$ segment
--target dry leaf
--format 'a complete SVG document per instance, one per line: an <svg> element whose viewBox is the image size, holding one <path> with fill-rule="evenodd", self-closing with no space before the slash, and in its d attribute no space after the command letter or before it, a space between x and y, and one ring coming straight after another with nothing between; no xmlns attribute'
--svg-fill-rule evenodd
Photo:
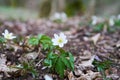
<svg viewBox="0 0 120 80"><path fill-rule="evenodd" d="M89 41L89 38L87 37L83 37L84 42L85 41Z"/></svg>
<svg viewBox="0 0 120 80"><path fill-rule="evenodd" d="M116 47L120 47L120 42L119 40L116 44Z"/></svg>
<svg viewBox="0 0 120 80"><path fill-rule="evenodd" d="M38 57L39 53L37 52L30 52L32 53L27 53L25 56L25 58L30 59L28 60L32 59L36 59Z"/></svg>
<svg viewBox="0 0 120 80"><path fill-rule="evenodd" d="M78 65L80 66L89 67L94 67L92 64L94 60L95 56L94 54L92 57L91 55L91 58L89 60L85 61L85 60L81 62L82 63Z"/></svg>
<svg viewBox="0 0 120 80"><path fill-rule="evenodd" d="M87 50L86 50L82 53L84 54L80 56L80 59L85 60L87 60L91 58L91 52Z"/></svg>
<svg viewBox="0 0 120 80"><path fill-rule="evenodd" d="M1 55L0 60L0 72L14 72L18 70L19 69L13 68L11 68L6 65L6 61L7 61L5 56Z"/></svg>
<svg viewBox="0 0 120 80"><path fill-rule="evenodd" d="M68 75L68 79L71 80L75 80L74 77L73 73L71 71Z"/></svg>
<svg viewBox="0 0 120 80"><path fill-rule="evenodd" d="M99 32L98 34L97 34L90 38L91 42L92 40L95 45L96 45L96 44L99 39L101 35Z"/></svg>
<svg viewBox="0 0 120 80"><path fill-rule="evenodd" d="M90 70L88 70L86 74L82 74L82 76L77 79L80 80L94 80L96 78L101 76L99 72L94 72Z"/></svg>
<svg viewBox="0 0 120 80"><path fill-rule="evenodd" d="M90 37L83 37L83 40L86 41L93 41L94 44L96 45L96 44L99 39L101 35L100 33L99 33L95 35L89 38Z"/></svg>
<svg viewBox="0 0 120 80"><path fill-rule="evenodd" d="M7 72L11 70L7 67L6 62L7 61L5 56L3 55L1 55L0 60L0 73L1 71L4 72L4 71Z"/></svg>

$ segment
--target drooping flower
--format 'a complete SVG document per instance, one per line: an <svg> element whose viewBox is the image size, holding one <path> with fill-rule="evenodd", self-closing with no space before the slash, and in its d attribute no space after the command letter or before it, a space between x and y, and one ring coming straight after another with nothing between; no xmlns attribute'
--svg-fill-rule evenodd
<svg viewBox="0 0 120 80"><path fill-rule="evenodd" d="M63 34L65 33L60 33L59 35L55 34L54 33L54 38L52 39L53 45L57 45L56 46L58 45L59 47L63 47L65 43L66 44L68 41L65 35Z"/></svg>
<svg viewBox="0 0 120 80"><path fill-rule="evenodd" d="M2 32L2 34L6 40L7 39L11 40L15 38L17 37L12 35L14 34L13 33L9 33L9 32L6 28L3 34Z"/></svg>

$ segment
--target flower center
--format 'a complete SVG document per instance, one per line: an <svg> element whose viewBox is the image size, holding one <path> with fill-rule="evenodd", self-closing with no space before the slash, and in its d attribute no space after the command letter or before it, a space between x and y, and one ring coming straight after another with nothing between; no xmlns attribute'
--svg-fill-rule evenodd
<svg viewBox="0 0 120 80"><path fill-rule="evenodd" d="M8 34L5 36L8 38L12 37Z"/></svg>
<svg viewBox="0 0 120 80"><path fill-rule="evenodd" d="M58 41L60 43L64 42L63 41L62 38L59 38Z"/></svg>

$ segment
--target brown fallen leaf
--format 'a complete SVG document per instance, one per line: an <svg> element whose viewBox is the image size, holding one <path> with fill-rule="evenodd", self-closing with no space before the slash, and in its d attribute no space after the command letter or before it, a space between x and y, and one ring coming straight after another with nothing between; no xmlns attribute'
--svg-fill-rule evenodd
<svg viewBox="0 0 120 80"><path fill-rule="evenodd" d="M74 77L73 73L71 71L68 75L68 79L71 80L75 80Z"/></svg>
<svg viewBox="0 0 120 80"><path fill-rule="evenodd" d="M3 55L1 55L0 58L0 72L6 72L10 71L10 70L6 64L6 60L7 61L5 56Z"/></svg>
<svg viewBox="0 0 120 80"><path fill-rule="evenodd" d="M95 56L94 54L93 56L90 56L92 57L88 60L85 60L81 62L82 63L78 65L80 66L89 67L94 67L94 65L92 64L94 60Z"/></svg>
<svg viewBox="0 0 120 80"><path fill-rule="evenodd" d="M76 80L94 80L96 78L101 76L99 72L94 72L90 70L88 70L86 74L81 74L83 75Z"/></svg>
<svg viewBox="0 0 120 80"><path fill-rule="evenodd" d="M91 37L83 37L83 40L86 41L92 41L94 44L95 46L97 42L101 36L101 34L99 33Z"/></svg>
<svg viewBox="0 0 120 80"><path fill-rule="evenodd" d="M34 59L33 60L37 58L39 54L38 52L30 52L32 53L27 53L24 57L30 60L30 59Z"/></svg>
<svg viewBox="0 0 120 80"><path fill-rule="evenodd" d="M98 34L97 34L90 38L91 42L92 40L95 46L96 44L99 39L101 35L99 32Z"/></svg>
<svg viewBox="0 0 120 80"><path fill-rule="evenodd" d="M5 56L3 55L1 55L0 58L0 72L6 72L4 73L10 72L14 72L18 70L18 69L11 67L10 67L6 65L6 61L7 61Z"/></svg>

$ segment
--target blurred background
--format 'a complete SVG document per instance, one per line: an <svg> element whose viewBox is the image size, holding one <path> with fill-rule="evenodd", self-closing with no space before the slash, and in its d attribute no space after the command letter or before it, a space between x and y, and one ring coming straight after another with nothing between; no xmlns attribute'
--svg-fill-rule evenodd
<svg viewBox="0 0 120 80"><path fill-rule="evenodd" d="M120 4L119 6L120 0L0 0L0 18L7 18L24 19L29 19L33 18L31 19L42 18L46 18L55 13L56 12L65 12L69 17L78 15L79 16L87 15L89 16L94 15L105 16L118 15L120 12Z"/></svg>

